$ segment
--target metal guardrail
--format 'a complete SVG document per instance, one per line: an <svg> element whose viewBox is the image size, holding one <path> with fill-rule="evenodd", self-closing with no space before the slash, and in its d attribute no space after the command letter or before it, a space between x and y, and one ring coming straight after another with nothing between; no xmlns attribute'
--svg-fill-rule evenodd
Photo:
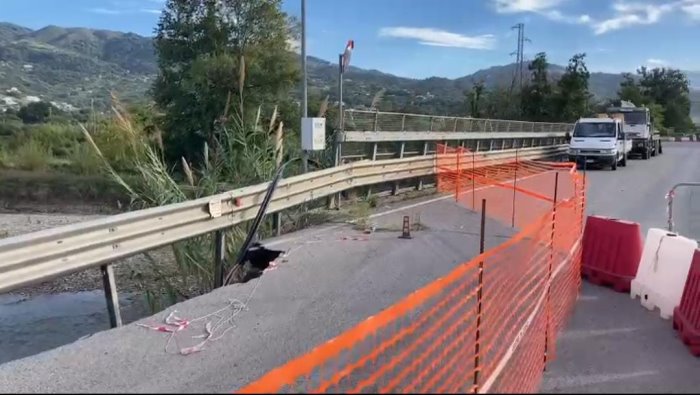
<svg viewBox="0 0 700 395"><path fill-rule="evenodd" d="M667 210L668 218L668 230L672 232L675 231L675 226L673 218L673 213L674 203L676 196L676 192L679 188L692 187L700 187L700 183L696 182L685 182L683 183L679 183L673 186L671 190L667 193L666 198L668 202ZM694 235L688 234L687 237L691 237L693 236L698 237L698 235Z"/></svg>
<svg viewBox="0 0 700 395"><path fill-rule="evenodd" d="M555 123L546 123L437 116L358 110L344 110L343 123L336 139L336 165L364 159L378 160L383 159L430 155L434 154L436 143L445 143L469 148L474 151L486 151L565 144L565 133L573 131L573 124Z"/></svg>
<svg viewBox="0 0 700 395"><path fill-rule="evenodd" d="M342 131L405 132L472 132L491 133L526 132L537 133L564 133L573 129L573 124L561 123L544 123L506 120L497 120L461 117L436 116L416 114L410 114L349 109L344 112Z"/></svg>
<svg viewBox="0 0 700 395"><path fill-rule="evenodd" d="M268 182L208 197L181 203L131 212L0 240L0 292L5 292L27 285L48 280L82 270L107 265L113 261L204 234L219 231L254 218L267 190ZM277 212L294 206L356 187L431 175L435 174L435 159L432 155L418 157L380 161L362 161L281 180L270 202L268 212ZM495 164L510 161L517 154L520 159L540 159L562 155L568 146L560 145L483 153L479 155Z"/></svg>

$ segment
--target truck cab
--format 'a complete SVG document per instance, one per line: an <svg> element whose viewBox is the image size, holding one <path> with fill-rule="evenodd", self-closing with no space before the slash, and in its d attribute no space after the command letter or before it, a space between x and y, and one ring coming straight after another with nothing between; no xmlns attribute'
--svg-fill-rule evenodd
<svg viewBox="0 0 700 395"><path fill-rule="evenodd" d="M653 120L649 108L645 107L638 107L634 103L626 101L620 101L620 106L608 108L607 114L611 116L620 116L624 118L623 129L625 133L626 139L632 141L632 146L631 155L637 155L645 160L662 153L662 149L660 136L654 129Z"/></svg>
<svg viewBox="0 0 700 395"><path fill-rule="evenodd" d="M600 117L598 118L582 118L576 123L570 143L568 155L570 162L574 162L580 165L587 164L595 164L605 166L610 166L612 170L617 170L618 165L626 167L627 154L632 150L632 143L626 139L624 132L624 121L618 118Z"/></svg>

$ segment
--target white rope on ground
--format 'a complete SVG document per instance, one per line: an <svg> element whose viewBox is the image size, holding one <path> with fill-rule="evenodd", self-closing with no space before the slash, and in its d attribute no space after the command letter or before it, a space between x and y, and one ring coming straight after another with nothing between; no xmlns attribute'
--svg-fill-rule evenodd
<svg viewBox="0 0 700 395"><path fill-rule="evenodd" d="M171 354L188 355L204 351L207 344L222 339L228 332L236 327L234 320L243 310L249 310L249 304L263 280L264 276L260 276L258 280L244 302L239 299L231 299L226 306L209 314L189 320L181 318L177 316L177 310L171 311L166 317L164 321L164 325L157 325L137 324L138 326L160 332L169 333L164 349L166 353ZM203 339L200 343L189 347L181 347L177 338L177 334L184 331L192 326L192 324L210 319L214 316L219 320L207 321L204 326L204 334L195 335L190 338L195 339ZM173 352L169 351L169 346L174 339L178 352ZM217 334L227 323L228 325L221 334ZM229 310L231 314L222 314ZM283 256L287 257L288 253Z"/></svg>

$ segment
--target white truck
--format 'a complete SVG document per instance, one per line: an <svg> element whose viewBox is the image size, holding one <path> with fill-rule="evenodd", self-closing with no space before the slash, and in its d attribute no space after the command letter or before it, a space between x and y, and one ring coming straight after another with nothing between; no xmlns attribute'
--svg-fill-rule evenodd
<svg viewBox="0 0 700 395"><path fill-rule="evenodd" d="M632 148L632 142L626 139L624 131L624 119L604 116L597 118L580 118L576 124L570 142L568 156L570 162L574 162L579 165L590 164L608 166L614 171L619 165L624 167L627 163L627 156Z"/></svg>
<svg viewBox="0 0 700 395"><path fill-rule="evenodd" d="M626 139L632 141L632 155L639 155L642 159L646 160L657 155L662 154L662 144L660 134L655 130L649 108L645 107L638 107L632 102L621 100L618 107L607 108L608 115L619 115L624 118L623 129L626 135Z"/></svg>

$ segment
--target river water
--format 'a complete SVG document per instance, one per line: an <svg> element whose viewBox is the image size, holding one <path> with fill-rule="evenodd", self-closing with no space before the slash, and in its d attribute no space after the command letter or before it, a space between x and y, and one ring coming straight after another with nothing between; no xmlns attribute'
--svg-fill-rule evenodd
<svg viewBox="0 0 700 395"><path fill-rule="evenodd" d="M81 338L110 328L103 290L71 293L48 294L33 296L25 296L14 294L0 295L0 364L46 351L75 341ZM120 296L120 306L124 323L128 323L149 315L149 310L142 296L124 294Z"/></svg>

